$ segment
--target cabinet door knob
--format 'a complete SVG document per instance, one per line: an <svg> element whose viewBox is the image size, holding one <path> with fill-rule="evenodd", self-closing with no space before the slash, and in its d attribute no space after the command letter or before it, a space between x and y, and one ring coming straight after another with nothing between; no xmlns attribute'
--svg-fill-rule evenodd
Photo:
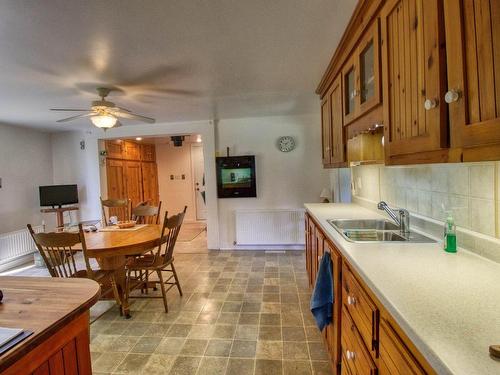
<svg viewBox="0 0 500 375"><path fill-rule="evenodd" d="M426 99L424 103L424 108L427 110L433 109L433 108L437 107L437 101L434 99Z"/></svg>
<svg viewBox="0 0 500 375"><path fill-rule="evenodd" d="M355 352L348 350L347 349L346 354L348 360L353 360L355 357Z"/></svg>
<svg viewBox="0 0 500 375"><path fill-rule="evenodd" d="M445 95L445 102L449 104L456 102L460 99L461 95L461 92L458 90L450 89Z"/></svg>

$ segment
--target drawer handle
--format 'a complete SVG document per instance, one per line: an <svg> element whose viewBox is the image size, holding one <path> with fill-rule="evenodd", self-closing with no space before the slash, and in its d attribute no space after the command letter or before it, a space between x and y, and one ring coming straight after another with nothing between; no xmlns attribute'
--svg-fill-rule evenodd
<svg viewBox="0 0 500 375"><path fill-rule="evenodd" d="M355 305L356 303L356 298L351 296L348 296L347 299L348 305Z"/></svg>
<svg viewBox="0 0 500 375"><path fill-rule="evenodd" d="M355 356L355 352L348 350L346 352L347 359L350 360L354 360L356 355Z"/></svg>

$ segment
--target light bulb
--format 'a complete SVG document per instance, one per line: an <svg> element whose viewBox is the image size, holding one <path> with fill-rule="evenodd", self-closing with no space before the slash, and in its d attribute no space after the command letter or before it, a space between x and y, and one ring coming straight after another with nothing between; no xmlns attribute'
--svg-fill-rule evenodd
<svg viewBox="0 0 500 375"><path fill-rule="evenodd" d="M96 115L91 117L91 120L94 125L99 128L103 128L107 129L108 128L112 128L116 123L117 122L117 118L111 115L107 114L102 114L100 115Z"/></svg>

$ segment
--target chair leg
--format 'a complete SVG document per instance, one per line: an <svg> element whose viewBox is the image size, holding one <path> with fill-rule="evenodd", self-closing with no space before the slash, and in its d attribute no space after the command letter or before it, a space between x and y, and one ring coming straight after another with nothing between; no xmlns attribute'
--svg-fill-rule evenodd
<svg viewBox="0 0 500 375"><path fill-rule="evenodd" d="M157 272L159 279L161 290L164 303L165 311L167 313L168 313L168 309L167 298L166 293L165 286L162 273L161 274L161 270L157 270Z"/></svg>
<svg viewBox="0 0 500 375"><path fill-rule="evenodd" d="M129 270L126 275L125 288L125 300L127 301L129 300L130 286L131 271ZM125 317L128 319L130 318L130 314L128 312Z"/></svg>
<svg viewBox="0 0 500 375"><path fill-rule="evenodd" d="M175 268L173 263L172 261L171 265L174 278L178 289L180 294L180 296L184 296L183 295L180 284Z"/></svg>
<svg viewBox="0 0 500 375"><path fill-rule="evenodd" d="M116 282L114 276L110 279L111 286L113 293L115 299L119 307L120 312L120 316L124 315L123 314L122 306L121 301L118 290Z"/></svg>

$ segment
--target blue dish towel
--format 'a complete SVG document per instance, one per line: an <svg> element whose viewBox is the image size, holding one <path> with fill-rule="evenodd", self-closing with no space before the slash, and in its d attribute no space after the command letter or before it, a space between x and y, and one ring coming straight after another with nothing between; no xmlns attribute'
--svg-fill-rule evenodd
<svg viewBox="0 0 500 375"><path fill-rule="evenodd" d="M325 326L332 322L333 312L333 274L331 258L329 253L325 252L321 260L313 292L310 303L310 309L316 321L318 328L322 331Z"/></svg>

